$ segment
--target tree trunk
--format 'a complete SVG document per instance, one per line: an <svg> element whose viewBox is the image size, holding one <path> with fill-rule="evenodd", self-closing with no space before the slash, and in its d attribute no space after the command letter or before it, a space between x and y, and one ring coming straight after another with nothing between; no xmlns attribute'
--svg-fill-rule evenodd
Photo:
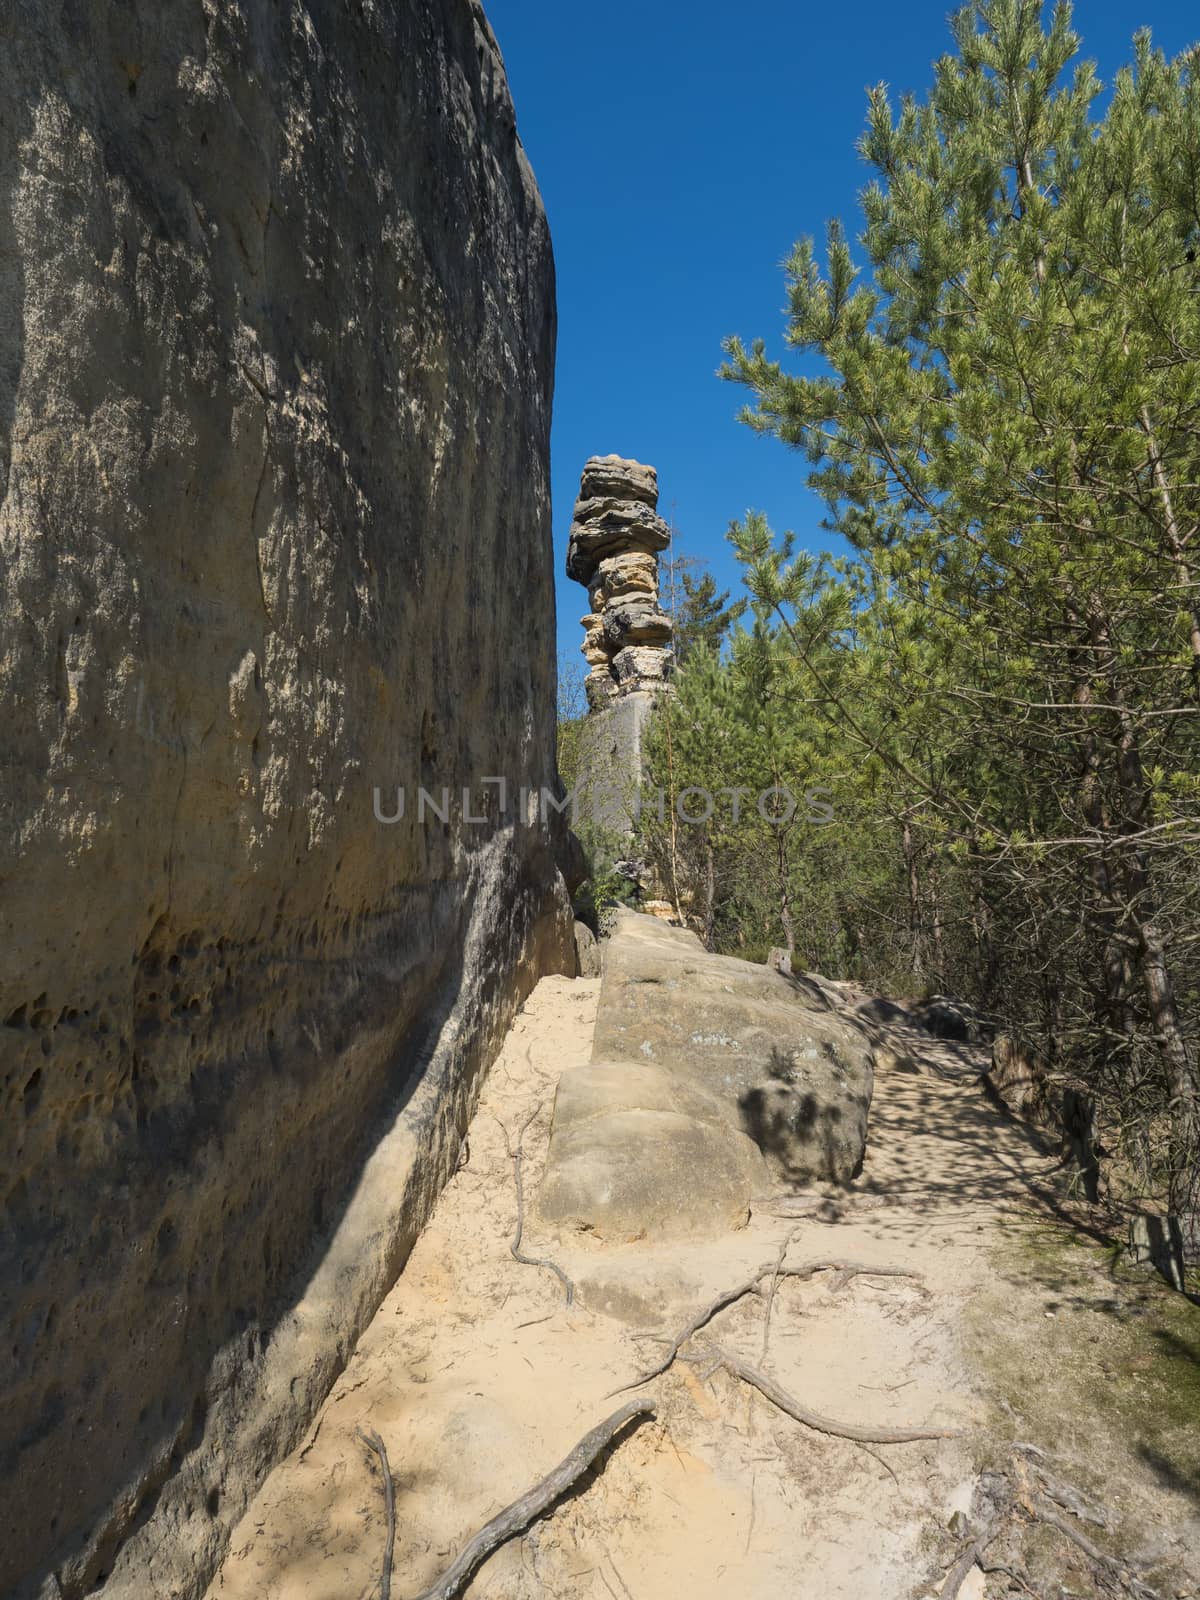
<svg viewBox="0 0 1200 1600"><path fill-rule="evenodd" d="M1169 1204L1176 1213L1194 1210L1197 1202L1197 1107L1200 1100L1195 1065L1181 1021L1143 835L1149 814L1149 797L1143 772L1137 730L1114 676L1110 676L1109 699L1116 706L1117 734L1115 762L1120 811L1114 854L1121 880L1120 920L1111 917L1117 903L1107 862L1098 858L1108 919L1118 924L1106 944L1106 987L1118 1013L1118 1026L1127 1033L1131 1024L1127 1002L1132 967L1138 972L1170 1102L1171 1146L1169 1166ZM1094 602L1088 607L1088 633L1093 645L1111 652L1111 638L1101 606ZM1093 781L1099 790L1098 774L1090 772L1084 786ZM1089 734L1091 753L1098 761L1094 736ZM1120 983L1120 1001L1113 992Z"/></svg>
<svg viewBox="0 0 1200 1600"><path fill-rule="evenodd" d="M930 870L929 877L933 955L935 973L940 988L944 988L946 971L940 889L940 876L935 864Z"/></svg>
<svg viewBox="0 0 1200 1600"><path fill-rule="evenodd" d="M715 854L709 830L706 826L704 836L705 880L705 891L703 937L705 948L711 951L714 947L715 883Z"/></svg>
<svg viewBox="0 0 1200 1600"><path fill-rule="evenodd" d="M1189 625L1189 644L1192 656L1192 677L1194 694L1200 700L1200 612L1183 535L1180 529L1169 479L1147 405L1142 405L1140 418L1147 440L1148 452L1154 484L1162 509L1165 532L1177 578L1185 596ZM1128 354L1128 339L1124 346Z"/></svg>
<svg viewBox="0 0 1200 1600"><path fill-rule="evenodd" d="M918 984L923 980L925 968L922 945L923 941L920 898L921 888L918 864L910 821L906 816L903 823L902 843L907 882L910 950L910 966L913 978Z"/></svg>
<svg viewBox="0 0 1200 1600"><path fill-rule="evenodd" d="M780 921L784 936L785 945L789 958L793 956L795 951L794 927L791 912L791 901L788 866L787 844L785 830L780 826L776 834L777 878L780 912Z"/></svg>
<svg viewBox="0 0 1200 1600"><path fill-rule="evenodd" d="M1198 1088L1196 1068L1180 1016L1146 850L1142 842L1132 842L1123 851L1128 922L1136 938L1136 956L1155 1042L1163 1061L1173 1128L1169 1206L1179 1215L1197 1208L1197 1180ZM1136 731L1128 714L1123 712L1118 764L1122 801L1122 830L1136 837L1145 826L1149 808Z"/></svg>

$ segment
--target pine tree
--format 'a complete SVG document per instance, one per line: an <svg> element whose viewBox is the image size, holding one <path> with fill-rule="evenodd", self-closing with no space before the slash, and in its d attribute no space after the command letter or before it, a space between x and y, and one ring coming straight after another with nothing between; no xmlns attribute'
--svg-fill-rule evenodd
<svg viewBox="0 0 1200 1600"><path fill-rule="evenodd" d="M697 648L703 648L719 656L731 629L745 611L745 601L730 603L730 591L718 592L716 583L710 572L703 570L697 578L683 565L677 575L676 602L672 615L673 632L672 641L674 660L677 667L682 667ZM691 565L702 565L691 558L680 558Z"/></svg>
<svg viewBox="0 0 1200 1600"><path fill-rule="evenodd" d="M829 228L824 266L807 240L789 261L788 346L823 359L823 375L801 377L732 339L726 375L752 391L746 422L805 453L831 523L860 554L841 585L815 592L808 564L785 553L757 526L743 527L738 546L756 602L777 616L799 665L807 707L854 749L917 858L959 864L963 919L974 918L980 950L1006 928L1012 967L996 1000L1015 1025L1038 1025L1046 1055L1118 1114L1148 1176L1164 1173L1176 1207L1196 1209L1198 1119L1196 918L1200 732L1200 593L1195 576L1200 508L1200 270L1200 89L1197 51L1170 63L1140 34L1103 117L1092 114L1100 84L1060 3L1044 26L1037 0L985 0L953 20L955 51L938 61L930 97L892 107L882 86L871 93L862 152L877 174L863 196L865 275L839 223ZM919 871L909 880L918 931L929 900Z"/></svg>

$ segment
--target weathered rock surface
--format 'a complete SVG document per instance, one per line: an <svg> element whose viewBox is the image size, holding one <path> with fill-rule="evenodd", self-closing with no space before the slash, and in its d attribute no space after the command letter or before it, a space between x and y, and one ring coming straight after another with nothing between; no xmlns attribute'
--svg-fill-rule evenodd
<svg viewBox="0 0 1200 1600"><path fill-rule="evenodd" d="M557 1228L586 1230L607 1242L716 1233L745 1225L752 1196L766 1191L768 1178L762 1155L751 1139L731 1126L727 1109L717 1098L668 1069L638 1062L597 1062L563 1072L556 1094L551 1144L538 1204L542 1221Z"/></svg>
<svg viewBox="0 0 1200 1600"><path fill-rule="evenodd" d="M666 644L670 640L672 628L669 617L657 609L656 604L626 600L606 606L603 617L605 637L614 655L628 645Z"/></svg>
<svg viewBox="0 0 1200 1600"><path fill-rule="evenodd" d="M611 673L619 694L625 696L643 691L651 694L662 687L666 676L666 657L661 647L631 644L612 654L610 665Z"/></svg>
<svg viewBox="0 0 1200 1600"><path fill-rule="evenodd" d="M861 1170L873 1082L872 1050L864 1032L801 982L755 964L707 953L695 935L656 918L622 911L606 947L604 976L595 1038L595 1059L640 1060L667 1067L723 1101L732 1120L756 1141L779 1176L789 1181L820 1180L847 1182Z"/></svg>
<svg viewBox="0 0 1200 1600"><path fill-rule="evenodd" d="M588 714L581 729L579 772L576 786L581 817L631 842L641 800L642 749L646 731L658 703L655 693L643 688L623 694ZM662 652L646 649L641 653L661 664ZM618 663L633 652L627 649L616 658ZM629 876L638 877L643 869L640 864Z"/></svg>
<svg viewBox="0 0 1200 1600"><path fill-rule="evenodd" d="M568 575L589 586L601 562L627 551L653 555L668 547L670 535L667 525L651 507L639 502L598 498L577 500L570 536L567 571Z"/></svg>
<svg viewBox="0 0 1200 1600"><path fill-rule="evenodd" d="M7 13L0 63L0 677L4 690L0 1314L3 1324L0 1593L188 1597L200 1592L256 1482L301 1433L398 1269L457 1150L481 1072L539 972L574 969L570 921L547 829L500 817L485 825L375 821L371 790L466 784L493 773L538 784L553 778L553 606L547 472L555 320L551 247L495 44L476 0L400 0L350 8L323 0L99 0L87 5L22 0Z"/></svg>
<svg viewBox="0 0 1200 1600"><path fill-rule="evenodd" d="M601 975L602 965L599 944L593 930L584 922L576 920L574 924L574 935L577 975L582 978L597 978Z"/></svg>
<svg viewBox="0 0 1200 1600"><path fill-rule="evenodd" d="M657 472L654 467L613 455L589 458L581 476L580 498L584 501L606 497L621 501L641 501L653 509L657 506L658 490Z"/></svg>
<svg viewBox="0 0 1200 1600"><path fill-rule="evenodd" d="M564 1072L556 1097L550 1151L538 1201L542 1221L562 1229L588 1230L607 1240L680 1237L741 1226L753 1199L779 1181L849 1181L862 1167L873 1082L872 1049L859 1026L833 1009L818 991L761 966L706 953L696 935L652 917L621 910L607 939L591 1065Z"/></svg>
<svg viewBox="0 0 1200 1600"><path fill-rule="evenodd" d="M628 551L601 560L597 570L598 580L603 586L603 594L610 603L635 596L657 596L658 584L657 561L645 552Z"/></svg>
<svg viewBox="0 0 1200 1600"><path fill-rule="evenodd" d="M887 997L874 996L862 1002L855 1009L857 1014L865 1023L886 1026L915 1026L910 1011L899 1003Z"/></svg>

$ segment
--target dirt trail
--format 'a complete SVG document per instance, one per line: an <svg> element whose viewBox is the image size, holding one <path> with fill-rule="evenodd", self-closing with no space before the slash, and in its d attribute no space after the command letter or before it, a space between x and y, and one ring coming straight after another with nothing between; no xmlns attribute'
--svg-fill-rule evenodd
<svg viewBox="0 0 1200 1600"><path fill-rule="evenodd" d="M981 1306L1002 1342L1024 1351L1035 1369L1046 1295L1038 1282L998 1287L993 1257L1010 1245L1014 1219L1053 1191L1054 1163L1037 1141L986 1102L972 1053L913 1033L894 1037L878 1071L866 1169L849 1196L762 1200L744 1231L708 1243L567 1249L538 1233L532 1213L559 1073L589 1059L599 982L546 978L527 1001L485 1086L464 1163L445 1191L402 1276L363 1338L304 1445L271 1475L234 1535L229 1556L208 1594L218 1600L356 1600L376 1594L385 1532L380 1477L355 1428L379 1430L395 1474L397 1531L392 1593L399 1600L420 1593L482 1524L552 1468L621 1399L605 1397L647 1367L660 1347L635 1333L674 1331L708 1299L774 1257L790 1232L789 1260L842 1257L912 1269L924 1279L856 1277L838 1289L835 1273L779 1282L763 1359L764 1300L753 1294L717 1316L696 1344L719 1342L765 1368L802 1404L849 1423L964 1429L962 1439L865 1447L803 1428L729 1375L679 1363L658 1384L659 1416L623 1437L601 1465L551 1514L491 1558L465 1592L477 1600L618 1596L620 1600L781 1600L871 1600L936 1594L963 1541L946 1529L970 1501L1003 1398L977 1360ZM504 1145L540 1103L523 1141L528 1253L552 1256L577 1285L573 1307L549 1270L516 1264L509 1252L516 1210L513 1170ZM1147 1514L1171 1534L1186 1496ZM977 1569L959 1591L967 1599L986 1593Z"/></svg>

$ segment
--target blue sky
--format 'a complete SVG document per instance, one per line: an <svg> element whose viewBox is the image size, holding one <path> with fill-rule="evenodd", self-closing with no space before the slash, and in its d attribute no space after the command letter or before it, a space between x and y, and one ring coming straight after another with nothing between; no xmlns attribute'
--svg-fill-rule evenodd
<svg viewBox="0 0 1200 1600"><path fill-rule="evenodd" d="M705 558L724 586L736 585L736 565L723 536L730 520L753 506L814 550L826 547L821 504L806 487L804 459L736 423L741 391L716 379L723 335L764 336L773 355L782 356L784 281L779 266L794 240L839 214L857 227L856 196L867 175L853 147L863 125L866 86L883 79L895 91L928 89L931 62L949 46L944 0L807 5L790 0L609 0L600 8L565 0L484 0L508 67L522 139L538 177L550 219L558 273L559 337L553 445L553 493L560 653L577 658L586 593L562 574L570 515L585 457L613 451L657 466L663 516L675 516L679 552ZM1080 0L1074 22L1105 80L1129 57L1132 32L1145 25L1172 55L1200 36L1200 14L1182 0Z"/></svg>

